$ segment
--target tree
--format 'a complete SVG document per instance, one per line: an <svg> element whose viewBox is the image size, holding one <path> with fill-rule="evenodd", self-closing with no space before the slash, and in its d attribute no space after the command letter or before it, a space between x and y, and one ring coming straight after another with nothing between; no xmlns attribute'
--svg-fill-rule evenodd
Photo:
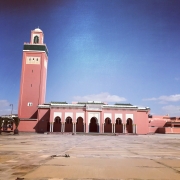
<svg viewBox="0 0 180 180"><path fill-rule="evenodd" d="M19 134L19 132L18 127L20 122L20 118L18 117L13 117L13 121L15 125L14 135L15 134Z"/></svg>

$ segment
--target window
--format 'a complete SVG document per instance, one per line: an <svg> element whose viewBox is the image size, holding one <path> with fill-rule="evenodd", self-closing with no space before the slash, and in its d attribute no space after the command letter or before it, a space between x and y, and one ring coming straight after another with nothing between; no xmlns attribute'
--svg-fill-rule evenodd
<svg viewBox="0 0 180 180"><path fill-rule="evenodd" d="M37 36L34 37L34 42L35 44L39 43L39 37Z"/></svg>
<svg viewBox="0 0 180 180"><path fill-rule="evenodd" d="M32 102L28 102L27 105L28 106L32 106L34 104Z"/></svg>

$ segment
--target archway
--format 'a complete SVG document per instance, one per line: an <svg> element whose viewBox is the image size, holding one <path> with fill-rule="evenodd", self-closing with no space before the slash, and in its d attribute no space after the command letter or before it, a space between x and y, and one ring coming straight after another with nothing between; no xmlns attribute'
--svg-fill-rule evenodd
<svg viewBox="0 0 180 180"><path fill-rule="evenodd" d="M129 118L127 119L126 128L126 132L129 133L133 133L133 129L132 125L133 127L133 122L131 118Z"/></svg>
<svg viewBox="0 0 180 180"><path fill-rule="evenodd" d="M78 117L77 119L76 126L76 132L84 132L84 128L83 119L82 117Z"/></svg>
<svg viewBox="0 0 180 180"><path fill-rule="evenodd" d="M61 132L61 119L58 115L56 118L55 116L54 123L53 132Z"/></svg>
<svg viewBox="0 0 180 180"><path fill-rule="evenodd" d="M115 133L123 133L123 127L122 120L119 118L116 119L115 129Z"/></svg>
<svg viewBox="0 0 180 180"><path fill-rule="evenodd" d="M104 132L107 133L112 133L112 126L111 119L110 118L106 118L105 120L104 127Z"/></svg>
<svg viewBox="0 0 180 180"><path fill-rule="evenodd" d="M39 43L39 37L37 36L34 37L34 42L35 44Z"/></svg>
<svg viewBox="0 0 180 180"><path fill-rule="evenodd" d="M71 117L67 117L65 123L65 132L72 132L73 131L73 127L72 118Z"/></svg>
<svg viewBox="0 0 180 180"><path fill-rule="evenodd" d="M99 132L99 128L98 121L96 117L92 117L90 121L89 128L89 132Z"/></svg>

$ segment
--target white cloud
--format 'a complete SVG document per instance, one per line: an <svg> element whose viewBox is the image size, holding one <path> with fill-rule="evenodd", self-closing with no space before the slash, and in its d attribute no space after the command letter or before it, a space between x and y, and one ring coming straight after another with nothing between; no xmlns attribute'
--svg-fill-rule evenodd
<svg viewBox="0 0 180 180"><path fill-rule="evenodd" d="M180 101L180 94L175 94L177 95L164 96L164 95L157 98L152 97L154 98L148 98L142 100L144 101L154 101L167 102L167 101L170 102L175 102Z"/></svg>
<svg viewBox="0 0 180 180"><path fill-rule="evenodd" d="M156 98L147 98L143 99L143 101L154 101L158 99Z"/></svg>
<svg viewBox="0 0 180 180"><path fill-rule="evenodd" d="M170 114L172 117L172 115L176 116L180 116L180 106L168 105L167 106L163 106L162 109L166 114Z"/></svg>
<svg viewBox="0 0 180 180"><path fill-rule="evenodd" d="M112 95L106 92L103 92L98 94L94 94L83 96L75 96L72 98L76 101L84 101L82 102L86 101L84 102L89 101L95 101L110 102L122 102L127 100L123 97L119 97L118 95Z"/></svg>
<svg viewBox="0 0 180 180"><path fill-rule="evenodd" d="M0 108L9 106L11 104L6 100L0 100Z"/></svg>
<svg viewBox="0 0 180 180"><path fill-rule="evenodd" d="M0 115L6 115L11 113L10 103L6 100L0 100Z"/></svg>

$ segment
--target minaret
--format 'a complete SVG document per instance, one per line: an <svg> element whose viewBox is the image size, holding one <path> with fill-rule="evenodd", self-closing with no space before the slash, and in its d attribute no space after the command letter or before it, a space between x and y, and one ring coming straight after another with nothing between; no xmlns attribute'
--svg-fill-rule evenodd
<svg viewBox="0 0 180 180"><path fill-rule="evenodd" d="M24 119L37 119L37 107L39 104L43 104L45 102L46 84L47 71L48 53L47 46L43 43L44 37L44 35L41 29L37 28L36 29L31 31L31 34L30 43L24 43L22 62L21 82L20 83L20 94L19 101L18 114L19 118Z"/></svg>

